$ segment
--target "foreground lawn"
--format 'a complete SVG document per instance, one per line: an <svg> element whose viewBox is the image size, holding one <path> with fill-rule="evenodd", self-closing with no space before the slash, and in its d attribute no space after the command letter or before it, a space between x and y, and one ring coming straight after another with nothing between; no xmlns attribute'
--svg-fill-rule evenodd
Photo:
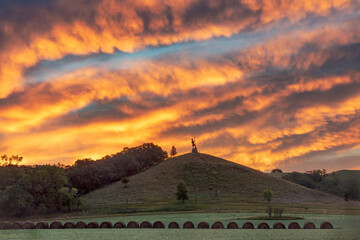
<svg viewBox="0 0 360 240"><path fill-rule="evenodd" d="M338 215L316 214L295 214L306 219L300 220L296 220L301 226L308 221L314 222L318 229L322 221L330 221L335 228L330 230L320 229L311 230L307 229L291 230L288 229L284 230L271 229L267 230L253 229L167 229L66 229L54 230L50 229L42 230L5 230L0 231L0 239L105 239L325 239L352 239L357 240L360 235L360 215ZM172 221L176 221L181 225L186 221L192 221L195 225L201 221L208 221L210 224L216 221L221 221L226 226L227 222L234 221L240 226L247 221L253 222L255 226L262 220L245 220L246 217L257 216L261 214L247 213L194 213L191 214L142 215L128 216L97 217L66 219L61 219L62 222L73 221L75 222L81 220L86 222L95 221L100 223L105 220L113 222L122 221L126 223L133 220L138 222L147 221L153 222L157 220L163 221L166 225ZM271 226L278 221L274 220L265 220ZM281 221L286 225L293 220L285 220Z"/></svg>
<svg viewBox="0 0 360 240"><path fill-rule="evenodd" d="M339 229L325 230L321 229L311 230L306 230L302 229L298 230L259 230L261 229L246 230L240 229L234 230L220 229L222 230L202 229L119 229L74 229L66 230L62 229L60 230L29 230L7 231L2 231L0 234L0 239L26 239L30 240L45 239L102 239L106 240L117 239L131 240L136 239L193 239L275 239L302 239L300 240L310 239L329 240L334 239L358 240L358 236L360 236L360 230Z"/></svg>

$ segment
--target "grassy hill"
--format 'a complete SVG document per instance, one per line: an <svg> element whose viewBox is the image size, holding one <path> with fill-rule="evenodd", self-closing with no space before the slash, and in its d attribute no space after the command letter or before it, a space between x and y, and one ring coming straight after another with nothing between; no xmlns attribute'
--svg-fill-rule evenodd
<svg viewBox="0 0 360 240"><path fill-rule="evenodd" d="M342 170L331 173L330 175L334 175L334 177L338 180L338 184L337 191L333 190L338 195L343 196L344 192L350 192L353 196L351 197L356 197L358 200L360 197L360 189L359 191L360 183L360 170Z"/></svg>
<svg viewBox="0 0 360 240"><path fill-rule="evenodd" d="M312 188L339 196L343 197L345 193L348 193L350 199L360 199L360 170L338 170L340 171L333 172L328 174L323 178L321 182L313 182L313 186ZM285 178L290 175L294 173L268 173L268 175L279 178ZM298 176L303 176L302 178L294 179L294 177L288 180L296 183L301 184L301 179L304 180L304 178L308 178L305 173L298 173L297 177Z"/></svg>
<svg viewBox="0 0 360 240"><path fill-rule="evenodd" d="M168 202L175 201L176 184L183 179L188 186L190 199L201 201L231 200L252 203L264 202L262 195L263 190L268 188L272 189L275 195L273 202L276 203L343 203L342 199L326 193L309 189L255 170L226 160L205 154L195 154L190 153L169 159L139 174L129 177L130 181L127 188L124 188L124 184L120 181L107 186L84 195L84 199L87 205L112 205L123 204L127 201L132 204L135 203Z"/></svg>
<svg viewBox="0 0 360 240"><path fill-rule="evenodd" d="M359 182L360 182L360 170L341 170L334 172L338 178L340 182L340 184L347 182L345 181L353 180L353 179Z"/></svg>

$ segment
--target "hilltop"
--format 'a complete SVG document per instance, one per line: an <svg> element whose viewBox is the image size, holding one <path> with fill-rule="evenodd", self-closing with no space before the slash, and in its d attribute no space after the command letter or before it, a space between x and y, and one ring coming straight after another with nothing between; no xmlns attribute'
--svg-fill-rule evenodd
<svg viewBox="0 0 360 240"><path fill-rule="evenodd" d="M334 172L339 179L341 185L347 181L355 179L355 180L360 182L360 170L340 170L335 172Z"/></svg>
<svg viewBox="0 0 360 240"><path fill-rule="evenodd" d="M190 199L204 200L231 199L239 201L252 203L257 202L264 202L262 195L263 190L268 188L272 189L275 195L273 203L340 203L344 202L341 198L322 192L306 188L282 179L277 178L242 165L209 155L197 153L198 154L190 153L171 158L139 174L129 177L130 181L126 189L121 181L112 184L84 195L84 199L87 205L109 205L124 204L127 199L129 203L164 202L175 201L176 184L183 179L188 186Z"/></svg>

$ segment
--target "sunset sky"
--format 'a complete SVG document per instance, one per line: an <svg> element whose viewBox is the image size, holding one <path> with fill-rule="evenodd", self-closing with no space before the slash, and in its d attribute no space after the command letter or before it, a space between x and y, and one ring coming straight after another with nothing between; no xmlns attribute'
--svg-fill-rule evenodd
<svg viewBox="0 0 360 240"><path fill-rule="evenodd" d="M23 164L65 163L70 164L81 158L99 158L145 142L153 142L169 152L173 144L179 154L191 151L191 138L195 137L199 151L220 157L264 171L277 167L287 171L301 171L324 167L329 171L360 168L360 0L175 0L0 0L0 154L24 156Z"/></svg>

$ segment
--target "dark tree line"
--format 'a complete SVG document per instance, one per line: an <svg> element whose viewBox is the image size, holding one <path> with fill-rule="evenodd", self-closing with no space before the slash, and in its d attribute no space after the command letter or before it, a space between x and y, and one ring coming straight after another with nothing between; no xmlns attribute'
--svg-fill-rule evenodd
<svg viewBox="0 0 360 240"><path fill-rule="evenodd" d="M36 214L53 213L61 211L70 211L72 207L79 207L82 202L80 195L109 184L129 176L136 174L161 162L167 158L167 153L158 146L151 143L146 143L139 146L131 148L125 148L120 152L95 161L90 159L77 160L74 165L70 166L53 165L25 166L18 166L9 162L9 158L3 158L3 163L0 169L0 217L20 216Z"/></svg>
<svg viewBox="0 0 360 240"><path fill-rule="evenodd" d="M147 169L163 161L168 157L167 152L162 150L162 148L152 143L146 143L139 146L131 148L125 148L120 152L110 156L106 156L101 159L96 161L89 159L77 160L74 165L66 169L66 172L73 186L78 189L81 194L83 194L117 181L124 177L131 176Z"/></svg>

